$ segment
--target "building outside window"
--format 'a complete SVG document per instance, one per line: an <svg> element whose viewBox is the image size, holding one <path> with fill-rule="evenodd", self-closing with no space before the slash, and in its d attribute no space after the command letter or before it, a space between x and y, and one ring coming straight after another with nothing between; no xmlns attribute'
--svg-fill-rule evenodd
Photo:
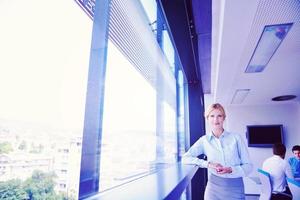
<svg viewBox="0 0 300 200"><path fill-rule="evenodd" d="M0 41L0 52L3 56L0 61L0 88L1 92L0 107L0 190L8 184L16 184L23 192L24 198L30 195L25 190L48 179L54 187L52 194L54 198L78 199L79 182L85 107L86 100L89 61L93 21L79 7L75 2L48 1L44 0L38 2L31 0L24 2L12 0L4 0L0 7L0 22L2 26ZM177 161L178 149L177 125L176 82L174 75L174 51L168 33L164 32L165 42L161 48L156 40L156 1L132 1L130 5L141 17L139 21L133 23L136 35L141 30L146 30L136 40L135 44L120 39L122 35L114 35L119 27L111 25L107 50L107 59L102 127L100 169L100 192L151 173L160 168ZM120 14L127 15L127 23L131 23L130 11L114 12L113 17ZM122 1L112 0L112 10L124 6Z"/></svg>
<svg viewBox="0 0 300 200"><path fill-rule="evenodd" d="M80 165L82 134L88 69L92 22L74 1L43 0L39 1L30 0L26 1L5 0L0 2L0 21L1 25L0 50L1 57L0 62L0 88L1 92L0 105L0 181L1 199L14 198L21 199L10 187L10 197L6 196L2 189L15 184L26 198L31 194L25 192L25 189L30 190L34 187L43 185L47 186L54 185L54 190L46 194L43 188L32 193L44 199L50 198L59 199L63 197L70 199L78 199Z"/></svg>

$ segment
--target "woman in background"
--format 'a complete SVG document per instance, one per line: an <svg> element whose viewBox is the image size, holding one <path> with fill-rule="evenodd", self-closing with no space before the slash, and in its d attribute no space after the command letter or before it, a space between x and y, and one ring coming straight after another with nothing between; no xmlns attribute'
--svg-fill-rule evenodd
<svg viewBox="0 0 300 200"><path fill-rule="evenodd" d="M183 156L181 161L185 164L195 164L202 168L208 168L208 182L206 186L204 198L206 200L219 200L223 199L230 200L240 200L245 199L243 179L242 178L250 173L253 167L249 157L249 154L246 146L239 135L224 130L223 125L226 116L224 108L221 104L216 103L209 106L206 111L205 114L206 119L210 125L211 131L202 136ZM204 153L207 157L207 161L198 158L196 157Z"/></svg>

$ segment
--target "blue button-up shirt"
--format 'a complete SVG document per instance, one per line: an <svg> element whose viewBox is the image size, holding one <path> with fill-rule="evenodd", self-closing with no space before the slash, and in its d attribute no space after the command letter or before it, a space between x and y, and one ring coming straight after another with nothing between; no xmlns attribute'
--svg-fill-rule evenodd
<svg viewBox="0 0 300 200"><path fill-rule="evenodd" d="M183 155L182 159L182 163L187 164L194 164L199 166L203 168L207 168L209 162L219 163L224 166L232 168L232 173L228 174L219 174L213 169L208 169L208 172L222 177L231 178L242 177L248 175L251 171L253 167L247 148L245 144L242 140L239 134L230 133L225 130L219 138L215 137L211 132L203 136ZM198 158L196 157L204 153L207 157L207 161Z"/></svg>
<svg viewBox="0 0 300 200"><path fill-rule="evenodd" d="M295 178L300 178L300 160L294 157L293 157L288 160L288 161L291 167L293 174Z"/></svg>

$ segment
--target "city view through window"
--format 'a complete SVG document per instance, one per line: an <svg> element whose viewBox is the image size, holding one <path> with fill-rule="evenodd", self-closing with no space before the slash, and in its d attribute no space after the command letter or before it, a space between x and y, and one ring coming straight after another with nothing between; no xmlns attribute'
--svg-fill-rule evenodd
<svg viewBox="0 0 300 200"><path fill-rule="evenodd" d="M25 2L13 0L5 0L0 2L0 21L1 25L0 50L0 89L1 93L0 104L0 199L78 199L81 155L90 48L93 22L80 8L74 1L63 1L29 0ZM176 108L169 102L176 102L174 94L168 95L165 91L166 84L159 89L159 85L155 87L148 82L145 78L119 50L110 40L108 44L107 71L105 82L105 94L101 148L100 177L100 192L149 173L163 165L177 161ZM165 42L162 49L168 58L170 73L174 74L174 51L166 32L164 31ZM150 1L143 1L150 21L155 21L156 9L154 0L151 6L147 5Z"/></svg>
<svg viewBox="0 0 300 200"><path fill-rule="evenodd" d="M1 26L0 49L0 89L1 93L0 104L0 199L78 199L79 178L84 111L89 55L91 39L92 22L74 1L61 1L31 0L25 1L5 0L0 2L0 22Z"/></svg>

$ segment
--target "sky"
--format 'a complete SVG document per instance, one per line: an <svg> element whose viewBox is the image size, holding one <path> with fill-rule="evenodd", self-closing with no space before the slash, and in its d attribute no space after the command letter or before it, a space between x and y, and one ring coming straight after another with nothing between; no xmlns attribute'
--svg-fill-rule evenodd
<svg viewBox="0 0 300 200"><path fill-rule="evenodd" d="M0 120L12 120L45 124L56 128L75 129L82 129L83 125L90 49L92 29L92 21L74 0L28 0L24 1L10 0L0 0L0 23L1 27L0 36ZM105 115L109 119L104 122L110 127L114 127L112 120L117 121L124 127L131 127L129 123L121 113L135 113L137 118L148 123L138 123L142 127L155 127L155 113L142 113L138 112L144 108L140 103L156 97L150 86L145 85L135 90L124 91L128 98L123 98L123 101L133 102L134 106L127 108L116 102L120 100L113 95L120 95L119 84L113 85L114 80L107 76L107 85L111 88L106 90L108 101ZM130 68L111 68L107 71L118 70L112 74L117 74L121 76L116 78L127 84L124 88L135 87L134 81L144 82L136 75L130 77L122 75ZM155 21L156 11L155 1L141 0L150 21ZM127 66L128 62L121 59L114 59L108 58L109 65L116 66ZM114 48L110 48L110 54L114 57L118 54ZM139 101L129 96L140 96ZM153 112L155 111L155 105L153 105Z"/></svg>
<svg viewBox="0 0 300 200"><path fill-rule="evenodd" d="M83 123L89 55L91 39L92 21L76 3L72 0L63 1L57 0L28 0L24 1L10 0L0 0L0 23L1 27L0 36L0 119L24 121L40 123L63 128L79 128L83 126Z"/></svg>

